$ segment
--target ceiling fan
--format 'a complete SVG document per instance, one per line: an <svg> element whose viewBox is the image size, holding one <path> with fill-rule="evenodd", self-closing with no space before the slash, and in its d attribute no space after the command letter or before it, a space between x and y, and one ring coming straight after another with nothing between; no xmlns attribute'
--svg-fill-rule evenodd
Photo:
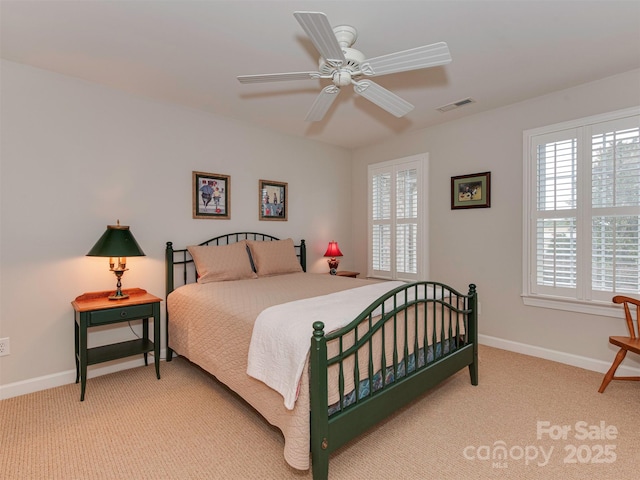
<svg viewBox="0 0 640 480"><path fill-rule="evenodd" d="M330 79L334 83L323 88L313 105L305 120L311 122L322 120L340 91L340 87L352 84L355 92L397 117L403 117L415 107L397 95L368 79L370 77L443 65L452 62L447 44L443 42L423 46L367 59L363 53L351 47L357 38L356 28L346 25L331 27L326 14L319 12L295 11L294 16L309 37L320 54L318 71L295 72L237 76L238 80L243 84L306 79Z"/></svg>

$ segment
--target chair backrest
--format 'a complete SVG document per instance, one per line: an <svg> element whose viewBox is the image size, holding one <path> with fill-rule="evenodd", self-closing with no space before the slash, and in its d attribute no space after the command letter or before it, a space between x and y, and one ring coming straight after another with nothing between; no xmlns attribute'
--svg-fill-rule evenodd
<svg viewBox="0 0 640 480"><path fill-rule="evenodd" d="M636 309L636 320L640 319L640 300L633 298L621 295L613 297L612 301L617 304L623 304L625 312L626 321L630 336L633 340L640 337L640 325L638 328L639 330L636 330L630 308L630 304L635 305Z"/></svg>

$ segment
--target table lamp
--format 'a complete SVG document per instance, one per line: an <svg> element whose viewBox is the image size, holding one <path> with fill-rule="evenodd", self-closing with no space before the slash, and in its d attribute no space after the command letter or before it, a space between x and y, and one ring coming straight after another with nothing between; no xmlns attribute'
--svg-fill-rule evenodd
<svg viewBox="0 0 640 480"><path fill-rule="evenodd" d="M120 225L119 220L116 225L108 225L107 229L86 256L109 257L110 271L114 272L117 278L117 289L114 295L107 297L111 300L119 300L127 298L129 295L123 293L121 287L121 279L126 269L126 257L139 256L146 256L136 241L128 226Z"/></svg>
<svg viewBox="0 0 640 480"><path fill-rule="evenodd" d="M335 257L343 256L343 255L338 246L338 242L332 241L328 243L328 247L324 255L325 257L329 257L328 262L330 269L330 274L336 275L338 266L340 261Z"/></svg>

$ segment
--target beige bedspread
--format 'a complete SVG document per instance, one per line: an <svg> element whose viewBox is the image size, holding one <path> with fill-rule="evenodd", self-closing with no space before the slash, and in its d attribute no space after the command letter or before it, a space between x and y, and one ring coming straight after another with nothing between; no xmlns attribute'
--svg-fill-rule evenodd
<svg viewBox="0 0 640 480"><path fill-rule="evenodd" d="M248 376L246 372L249 346L254 322L261 311L268 307L304 298L314 297L373 283L374 281L333 276L322 274L297 273L284 275L245 280L199 284L191 284L178 288L168 296L167 305L170 319L169 326L169 346L177 353L184 356L210 373L237 393L256 409L267 421L281 430L285 441L284 456L288 464L297 469L307 470L310 464L309 383L308 368L304 369L300 385L300 392L293 410L286 410L281 395L261 382ZM211 304L218 305L213 311Z"/></svg>

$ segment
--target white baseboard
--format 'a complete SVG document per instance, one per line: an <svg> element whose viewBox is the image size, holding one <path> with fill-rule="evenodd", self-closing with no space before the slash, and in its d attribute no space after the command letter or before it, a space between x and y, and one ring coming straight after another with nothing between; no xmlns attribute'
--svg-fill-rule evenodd
<svg viewBox="0 0 640 480"><path fill-rule="evenodd" d="M613 356L609 362L553 350L545 348L521 343L485 335L478 334L478 339L480 344L527 355L545 359L605 374L610 367L613 360ZM622 365L617 369L617 375L624 376L640 376L640 368L636 368Z"/></svg>
<svg viewBox="0 0 640 480"><path fill-rule="evenodd" d="M76 369L35 378L0 386L0 400L18 396L74 383L76 378ZM88 367L87 374L88 379L144 365L144 359L141 357L135 359L120 361L114 361L99 365ZM148 359L149 366L152 367L154 362L153 353L150 353ZM165 352L161 350L161 361L166 357ZM80 396L80 384L78 384L78 400ZM91 388L87 386L87 392Z"/></svg>
<svg viewBox="0 0 640 480"><path fill-rule="evenodd" d="M505 350L541 358L597 372L605 373L612 363L599 360L512 341L480 334L479 339L480 344ZM74 383L76 374L75 369L67 371L14 383L0 386L0 400ZM99 366L89 367L87 377L91 378L145 365L142 357L134 360L112 362ZM640 376L640 369L621 365L618 370L619 375ZM161 353L161 359L167 358L164 349ZM153 355L150 355L149 364L153 364ZM81 388L78 384L78 397Z"/></svg>

